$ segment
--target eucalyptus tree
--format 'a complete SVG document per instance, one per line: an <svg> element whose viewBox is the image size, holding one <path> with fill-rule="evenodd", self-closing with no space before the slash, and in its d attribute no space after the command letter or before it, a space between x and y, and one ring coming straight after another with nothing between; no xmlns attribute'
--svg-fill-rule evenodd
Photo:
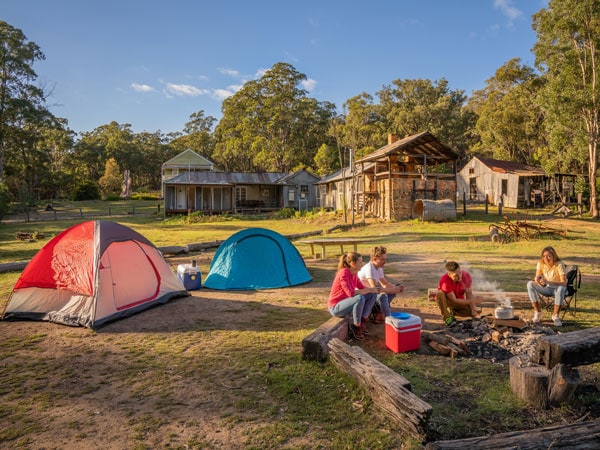
<svg viewBox="0 0 600 450"><path fill-rule="evenodd" d="M404 80L398 79L393 81L391 85L383 87L377 94L380 100L382 114L385 118L387 130L402 137L426 131L430 132L438 138L460 152L464 154L475 141L471 133L476 121L476 115L465 106L467 98L462 90L450 90L447 80L443 79L433 82L427 79Z"/></svg>
<svg viewBox="0 0 600 450"><path fill-rule="evenodd" d="M161 174L162 164L178 154L180 150L167 143L167 138L158 131L152 133L146 132L136 133L134 136L134 144L140 153L144 164L139 165L135 172L135 180L137 187L146 187L152 190L157 190L161 188Z"/></svg>
<svg viewBox="0 0 600 450"><path fill-rule="evenodd" d="M486 83L486 87L473 93L468 105L478 116L476 127L480 140L471 150L477 153L503 160L515 161L528 164L537 164L545 153L540 150L546 149L545 134L543 123L544 115L536 100L542 84L542 77L532 68L521 64L520 58L514 58L502 65Z"/></svg>
<svg viewBox="0 0 600 450"><path fill-rule="evenodd" d="M273 171L286 172L300 165L312 165L314 156L322 142L318 136L325 136L329 119L333 114L333 105L326 102L319 102L307 96L308 92L301 85L308 78L288 63L277 63L258 79L247 82L238 92L224 101L222 106L223 116L215 131L217 141L214 159L227 170L248 171Z"/></svg>
<svg viewBox="0 0 600 450"><path fill-rule="evenodd" d="M21 30L15 28L4 21L0 21L0 182L4 177L4 162L7 152L18 151L19 142L22 138L22 128L29 118L48 113L44 108L45 98L43 90L31 83L38 78L33 68L33 64L37 61L44 60L45 56L37 44L28 40Z"/></svg>
<svg viewBox="0 0 600 450"><path fill-rule="evenodd" d="M597 186L598 146L600 139L600 58L600 0L550 0L547 7L541 10L533 16L533 27L537 34L537 40L534 46L536 65L544 74L546 82L540 99L546 114L545 121L549 135L549 144L552 150L558 154L562 152L572 150L583 144L587 149L587 162L590 202L590 212L593 218L598 218Z"/></svg>
<svg viewBox="0 0 600 450"><path fill-rule="evenodd" d="M215 144L214 129L217 119L212 116L205 116L204 110L200 110L190 115L190 119L185 125L182 133L177 133L170 142L170 146L180 151L190 149L212 161Z"/></svg>
<svg viewBox="0 0 600 450"><path fill-rule="evenodd" d="M353 149L357 158L372 152L386 143L386 119L382 115L382 110L381 106L375 104L371 95L364 92L347 100L343 106L346 113L343 127L342 128L342 146Z"/></svg>
<svg viewBox="0 0 600 450"><path fill-rule="evenodd" d="M137 173L142 171L142 167L146 164L132 130L130 124L119 124L115 121L99 127L90 132L82 133L80 140L75 144L72 163L72 168L77 179L98 181L104 173L106 161L111 157L116 160L121 171L129 170L134 181Z"/></svg>

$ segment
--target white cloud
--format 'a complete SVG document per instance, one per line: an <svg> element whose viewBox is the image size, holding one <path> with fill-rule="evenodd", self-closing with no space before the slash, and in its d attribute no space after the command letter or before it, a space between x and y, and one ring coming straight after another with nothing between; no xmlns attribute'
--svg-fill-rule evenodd
<svg viewBox="0 0 600 450"><path fill-rule="evenodd" d="M314 90L317 84L317 81L313 79L309 78L305 79L307 80L302 81L301 85L302 83L303 88L309 92L310 92Z"/></svg>
<svg viewBox="0 0 600 450"><path fill-rule="evenodd" d="M209 91L200 89L194 86L184 84L180 84L166 83L166 87L167 91L180 96L195 96L204 95L209 93Z"/></svg>
<svg viewBox="0 0 600 450"><path fill-rule="evenodd" d="M152 92L156 90L152 87L144 84L132 83L131 86L135 92Z"/></svg>
<svg viewBox="0 0 600 450"><path fill-rule="evenodd" d="M499 10L511 21L516 19L523 15L522 11L513 5L514 1L512 0L494 0L494 8Z"/></svg>
<svg viewBox="0 0 600 450"><path fill-rule="evenodd" d="M216 89L212 91L211 97L218 100L223 100L233 95L243 87L243 85L231 85L224 89Z"/></svg>
<svg viewBox="0 0 600 450"><path fill-rule="evenodd" d="M228 89L215 89L213 92L212 97L218 100L223 100L231 96L236 92Z"/></svg>
<svg viewBox="0 0 600 450"><path fill-rule="evenodd" d="M222 68L220 68L218 69L221 74L230 76L231 77L236 78L240 76L240 75L239 71L232 69Z"/></svg>

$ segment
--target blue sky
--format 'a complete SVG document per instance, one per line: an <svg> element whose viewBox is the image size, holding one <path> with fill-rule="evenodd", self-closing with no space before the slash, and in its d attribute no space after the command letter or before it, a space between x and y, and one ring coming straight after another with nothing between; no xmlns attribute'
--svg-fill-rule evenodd
<svg viewBox="0 0 600 450"><path fill-rule="evenodd" d="M222 100L237 91L245 82L258 77L277 62L287 62L308 77L305 87L311 97L335 103L341 113L344 101L363 92L373 95L397 79L447 79L451 90L463 90L468 95L481 88L501 65L516 56L532 67L535 61L531 50L536 39L531 23L531 15L547 5L547 0L371 0L366 2L333 0L300 1L278 0L188 0L2 0L0 19L19 29L44 52L47 60L34 64L39 81L50 94L48 101L53 113L68 120L70 128L77 132L90 131L112 121L131 125L134 132L181 131L192 113L202 110L207 114L220 119Z"/></svg>

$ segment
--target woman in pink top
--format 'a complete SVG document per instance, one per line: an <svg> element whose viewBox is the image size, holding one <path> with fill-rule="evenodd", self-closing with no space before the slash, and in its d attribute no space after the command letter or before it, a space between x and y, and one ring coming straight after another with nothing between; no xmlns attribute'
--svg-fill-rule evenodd
<svg viewBox="0 0 600 450"><path fill-rule="evenodd" d="M328 309L332 316L339 317L345 317L352 312L352 322L349 327L350 335L356 339L360 340L364 339L366 317L363 317L363 311L370 311L376 299L376 295L379 291L379 288L373 287L365 287L357 275L363 264L362 256L358 253L354 252L348 252L340 257L338 265L338 269L332 285L328 302Z"/></svg>

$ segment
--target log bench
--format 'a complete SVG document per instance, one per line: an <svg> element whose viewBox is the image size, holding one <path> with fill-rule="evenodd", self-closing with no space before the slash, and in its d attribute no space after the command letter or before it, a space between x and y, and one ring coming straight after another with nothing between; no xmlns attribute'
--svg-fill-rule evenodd
<svg viewBox="0 0 600 450"><path fill-rule="evenodd" d="M551 405L557 405L571 401L579 381L579 375L576 366L600 362L600 327L539 337L536 342L536 355L533 361L528 361L519 356L515 356L509 360L511 389L516 396L529 402L539 408L545 408Z"/></svg>
<svg viewBox="0 0 600 450"><path fill-rule="evenodd" d="M524 307L531 306L530 300L526 291L522 292L519 291L515 292L491 291L473 291L473 295L482 297L483 302L480 306L489 307L495 307L502 303L502 300L506 298L510 299L511 305L519 307ZM428 300L436 302L437 288L428 288Z"/></svg>
<svg viewBox="0 0 600 450"><path fill-rule="evenodd" d="M572 366L586 365L600 362L600 327L591 328L559 334L540 337L537 341L537 346L538 364L543 364L546 368L551 369L555 366L562 363Z"/></svg>
<svg viewBox="0 0 600 450"><path fill-rule="evenodd" d="M375 407L384 412L387 418L398 425L400 430L418 438L422 441L426 438L428 427L428 422L432 412L432 407L413 393L410 382L399 374L371 356L358 346L351 346L334 337L329 343L329 357L333 364L356 379L365 389L369 394Z"/></svg>
<svg viewBox="0 0 600 450"><path fill-rule="evenodd" d="M337 338L341 340L346 340L348 333L348 321L344 318L332 317L320 326L312 333L302 340L302 359L323 361L327 359L329 355L329 350L328 343L333 338Z"/></svg>
<svg viewBox="0 0 600 450"><path fill-rule="evenodd" d="M570 450L598 448L598 442L600 442L600 419L564 425L547 427L538 429L510 432L493 435L455 440L438 441L429 443L425 446L425 450L461 450L465 449L474 450L515 449L529 450L540 449L566 449Z"/></svg>

